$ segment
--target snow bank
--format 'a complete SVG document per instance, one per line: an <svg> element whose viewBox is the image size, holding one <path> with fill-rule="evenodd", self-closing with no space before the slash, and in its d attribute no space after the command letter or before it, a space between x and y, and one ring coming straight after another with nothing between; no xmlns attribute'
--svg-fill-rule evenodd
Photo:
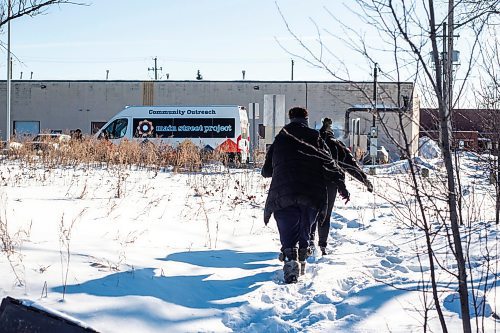
<svg viewBox="0 0 500 333"><path fill-rule="evenodd" d="M24 306L33 308L37 309L46 313L63 319L69 322L71 322L79 326L84 329L91 329L91 327L84 322L74 317L67 314L51 308L45 306L29 299L19 299L19 300Z"/></svg>
<svg viewBox="0 0 500 333"><path fill-rule="evenodd" d="M380 165L375 166L377 174L384 175L388 175L403 174L409 172L410 168L409 161L407 160L401 160L396 162ZM426 168L430 170L435 170L440 163L442 159L426 160L420 157L414 157L412 160L416 167L417 171L423 168ZM367 173L372 166L364 168Z"/></svg>
<svg viewBox="0 0 500 333"><path fill-rule="evenodd" d="M419 156L423 158L429 159L438 158L441 156L441 151L437 142L433 140L428 137L422 137L420 138L419 139Z"/></svg>
<svg viewBox="0 0 500 333"><path fill-rule="evenodd" d="M412 210L414 199L405 179L409 168L407 159L376 167L377 174L369 177L377 191L370 195L359 183L352 181L349 187L353 201L346 204L338 199L332 213L327 256L315 255L307 260L306 271L296 284L283 284L283 264L278 260L279 236L275 220L264 227L262 216L270 180L261 176L259 170L228 168L220 164L205 165L201 172L174 172L170 167L159 171L136 168L38 168L6 159L0 166L0 202L4 208L0 213L0 222L8 221L7 235L18 244L15 255L0 253L0 295L35 300L38 306L54 310L86 323L99 332L270 332L420 332L423 320L422 287L430 275L430 266L423 256L416 256L416 249L425 249L425 238L406 212ZM466 155L461 162L462 185L471 195L462 196L470 207L484 207L480 213L464 211L467 221L475 222L473 232L464 232L470 239L469 254L471 278L478 282L489 273L498 259L498 228L488 221L494 221L492 185L478 182L477 159ZM449 332L459 332L461 328L455 278L447 270L457 270L449 261L448 238L444 229L441 236L435 238L436 256L446 267L437 266L442 305ZM484 327L487 332L498 330L500 282L493 288L489 277L487 290L479 284L476 300L485 316ZM441 159L412 158L417 167L437 171ZM440 331L440 324L435 311L430 310L427 331ZM484 265L484 243L490 246L491 265ZM432 195L438 197L441 186L429 186ZM440 227L440 222L432 218L429 222L435 231ZM61 237L69 233L66 250L61 244ZM24 285L15 284L21 278Z"/></svg>

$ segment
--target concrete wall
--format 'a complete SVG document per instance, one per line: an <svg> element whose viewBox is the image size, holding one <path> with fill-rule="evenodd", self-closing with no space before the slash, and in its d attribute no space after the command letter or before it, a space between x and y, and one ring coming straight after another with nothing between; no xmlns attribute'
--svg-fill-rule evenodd
<svg viewBox="0 0 500 333"><path fill-rule="evenodd" d="M67 131L78 128L88 135L91 131L91 122L104 122L128 105L195 104L235 104L247 107L250 102L259 102L261 115L264 109L264 94L284 94L286 111L293 106L306 106L309 110L311 127L320 127L322 117L329 117L333 119L336 126L343 128L346 110L356 104L370 104L373 92L373 84L369 82L348 83L344 82L310 82L288 81L282 82L260 81L36 81L12 81L11 116L11 131L15 121L40 121L40 130L60 130ZM393 105L398 105L398 84L382 82L378 86L378 101ZM6 84L4 80L0 85L0 131L2 139L5 140L6 120ZM413 87L412 83L402 83L399 87L401 95L412 96ZM419 129L412 127L410 131L414 132Z"/></svg>

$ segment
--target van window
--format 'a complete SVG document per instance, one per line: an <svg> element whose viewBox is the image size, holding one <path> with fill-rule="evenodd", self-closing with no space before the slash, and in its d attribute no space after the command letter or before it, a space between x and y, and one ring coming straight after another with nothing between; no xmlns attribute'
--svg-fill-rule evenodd
<svg viewBox="0 0 500 333"><path fill-rule="evenodd" d="M95 134L107 123L105 122L100 122L92 121L91 124L91 134Z"/></svg>
<svg viewBox="0 0 500 333"><path fill-rule="evenodd" d="M121 119L117 119L108 125L102 132L100 136L109 139L118 139L123 137L126 133L128 124L128 120L124 118L119 118Z"/></svg>

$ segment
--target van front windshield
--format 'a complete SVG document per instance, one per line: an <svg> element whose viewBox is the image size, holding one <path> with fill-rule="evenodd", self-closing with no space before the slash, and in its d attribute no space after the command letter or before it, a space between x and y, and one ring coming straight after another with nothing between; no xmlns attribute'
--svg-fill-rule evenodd
<svg viewBox="0 0 500 333"><path fill-rule="evenodd" d="M103 137L107 139L118 139L123 137L126 133L128 124L128 120L124 118L119 118L121 119L117 119L111 123L102 131L100 136L98 137Z"/></svg>

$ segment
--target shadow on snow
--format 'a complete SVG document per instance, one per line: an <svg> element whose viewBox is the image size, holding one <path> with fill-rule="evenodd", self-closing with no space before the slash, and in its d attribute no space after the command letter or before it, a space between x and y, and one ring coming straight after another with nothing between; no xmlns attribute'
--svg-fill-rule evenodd
<svg viewBox="0 0 500 333"><path fill-rule="evenodd" d="M240 306L248 302L229 300L232 298L242 296L255 290L259 287L257 283L271 280L275 272L262 272L249 276L225 280L210 279L212 274L177 276L165 276L160 274L157 268L144 268L130 271L114 273L101 278L74 285L67 285L65 294L86 294L95 296L112 297L137 296L154 297L163 301L185 307L203 309L222 309ZM170 255L160 260L182 262L210 268L230 268L255 269L276 266L271 264L252 264L252 262L263 261L277 258L276 254L271 252L267 253L247 253L228 250L183 252ZM52 288L53 291L63 293L63 286Z"/></svg>
<svg viewBox="0 0 500 333"><path fill-rule="evenodd" d="M194 251L174 253L169 255L165 258L160 258L159 260L180 262L204 267L223 268L236 268L248 270L269 267L271 264L263 263L258 264L254 262L261 262L275 259L278 257L277 253L271 252L256 253L254 252L241 252L230 250L216 250L212 251Z"/></svg>
<svg viewBox="0 0 500 333"><path fill-rule="evenodd" d="M374 314L388 302L396 299L406 293L411 292L416 292L421 293L418 282L413 281L396 283L397 288L387 284L381 284L369 287L350 294L340 302L334 304L336 308L336 320L344 319L344 323L339 326L339 328L349 328L352 323L362 321L370 315ZM448 296L441 300L441 304L446 310L456 313L461 317L460 305L456 291L457 283L442 283L440 286L440 291L447 290ZM476 295L476 307L481 308L484 304L484 308L474 311L474 305L471 292L469 295L469 300L472 318L483 316L488 317L492 315L491 307L486 302L482 296ZM484 289L484 281L474 280L476 292ZM488 289L500 285L500 280L493 282L488 282ZM494 281L494 276L489 277L488 281Z"/></svg>

